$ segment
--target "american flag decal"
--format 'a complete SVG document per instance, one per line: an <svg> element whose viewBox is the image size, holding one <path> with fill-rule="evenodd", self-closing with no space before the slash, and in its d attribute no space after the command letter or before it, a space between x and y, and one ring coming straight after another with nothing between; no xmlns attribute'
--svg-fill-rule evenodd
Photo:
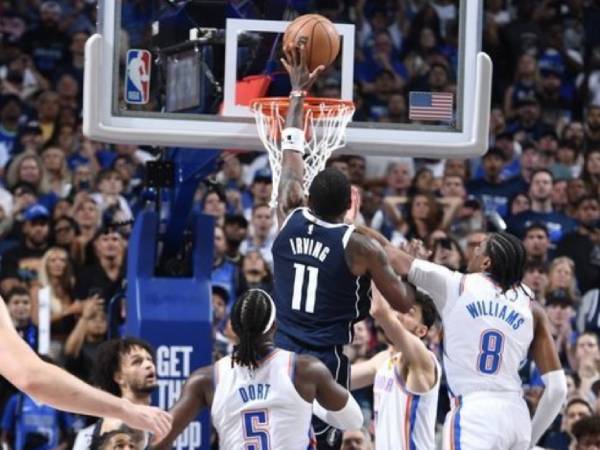
<svg viewBox="0 0 600 450"><path fill-rule="evenodd" d="M423 121L440 121L451 122L453 119L453 94L449 92L410 92L409 97L409 119Z"/></svg>

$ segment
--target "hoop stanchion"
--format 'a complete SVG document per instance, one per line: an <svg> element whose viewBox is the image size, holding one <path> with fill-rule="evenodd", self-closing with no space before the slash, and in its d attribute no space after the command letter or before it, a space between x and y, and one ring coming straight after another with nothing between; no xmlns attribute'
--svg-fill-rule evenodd
<svg viewBox="0 0 600 450"><path fill-rule="evenodd" d="M332 153L345 145L345 130L353 115L355 108L352 102L338 99L307 97L304 101L304 131L305 135L304 156L305 167L303 183L305 192L307 192L311 182L318 172L324 169L326 162ZM268 151L269 160L273 176L273 188L271 202L271 206L275 207L281 171L282 152L280 142L289 105L289 99L281 97L255 98L251 103L251 109L254 114L259 136L263 144Z"/></svg>

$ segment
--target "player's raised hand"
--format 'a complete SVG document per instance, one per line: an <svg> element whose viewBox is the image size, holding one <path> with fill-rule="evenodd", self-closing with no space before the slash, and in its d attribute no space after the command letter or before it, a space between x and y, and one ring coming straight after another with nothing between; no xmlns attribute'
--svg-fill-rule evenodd
<svg viewBox="0 0 600 450"><path fill-rule="evenodd" d="M308 90L316 80L320 73L324 71L325 66L321 65L317 67L314 71L310 72L306 62L306 49L304 43L301 41L294 45L286 45L283 50L286 57L280 60L290 76L290 80L293 91L301 90L302 91Z"/></svg>
<svg viewBox="0 0 600 450"><path fill-rule="evenodd" d="M389 313L392 309L381 293L376 286L373 281L371 284L371 300L370 315L376 319L381 316Z"/></svg>
<svg viewBox="0 0 600 450"><path fill-rule="evenodd" d="M404 243L400 245L401 250L416 258L421 259L429 259L432 252L425 247L424 243L420 240L416 239L412 239L411 241Z"/></svg>
<svg viewBox="0 0 600 450"><path fill-rule="evenodd" d="M150 432L153 436L153 443L160 441L168 434L171 429L173 420L171 415L167 412L155 407L135 404L131 403L126 409L125 416L121 418L126 424L132 428Z"/></svg>

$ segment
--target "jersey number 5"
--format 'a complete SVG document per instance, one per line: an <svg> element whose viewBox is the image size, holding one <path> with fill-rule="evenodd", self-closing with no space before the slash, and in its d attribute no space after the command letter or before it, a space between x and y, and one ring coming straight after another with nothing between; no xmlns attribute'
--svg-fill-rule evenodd
<svg viewBox="0 0 600 450"><path fill-rule="evenodd" d="M267 410L254 410L252 411L246 411L242 412L242 416L244 436L244 450L271 450L269 432L269 415Z"/></svg>
<svg viewBox="0 0 600 450"><path fill-rule="evenodd" d="M492 329L488 329L481 334L480 343L480 351L477 363L479 371L485 374L491 375L497 373L500 367L504 343L504 335L498 330Z"/></svg>
<svg viewBox="0 0 600 450"><path fill-rule="evenodd" d="M306 294L305 311L308 313L314 313L319 268L304 265L302 264L294 263L295 274L294 281L292 304L292 310L301 310L304 284L306 273L308 273L308 283L306 289Z"/></svg>

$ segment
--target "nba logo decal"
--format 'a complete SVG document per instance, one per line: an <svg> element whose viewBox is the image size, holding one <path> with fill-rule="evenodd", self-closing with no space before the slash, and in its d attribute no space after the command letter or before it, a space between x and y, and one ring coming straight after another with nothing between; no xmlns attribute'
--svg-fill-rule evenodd
<svg viewBox="0 0 600 450"><path fill-rule="evenodd" d="M149 98L151 59L151 54L148 50L134 49L130 49L127 53L127 62L125 80L125 102L129 104L148 104Z"/></svg>

